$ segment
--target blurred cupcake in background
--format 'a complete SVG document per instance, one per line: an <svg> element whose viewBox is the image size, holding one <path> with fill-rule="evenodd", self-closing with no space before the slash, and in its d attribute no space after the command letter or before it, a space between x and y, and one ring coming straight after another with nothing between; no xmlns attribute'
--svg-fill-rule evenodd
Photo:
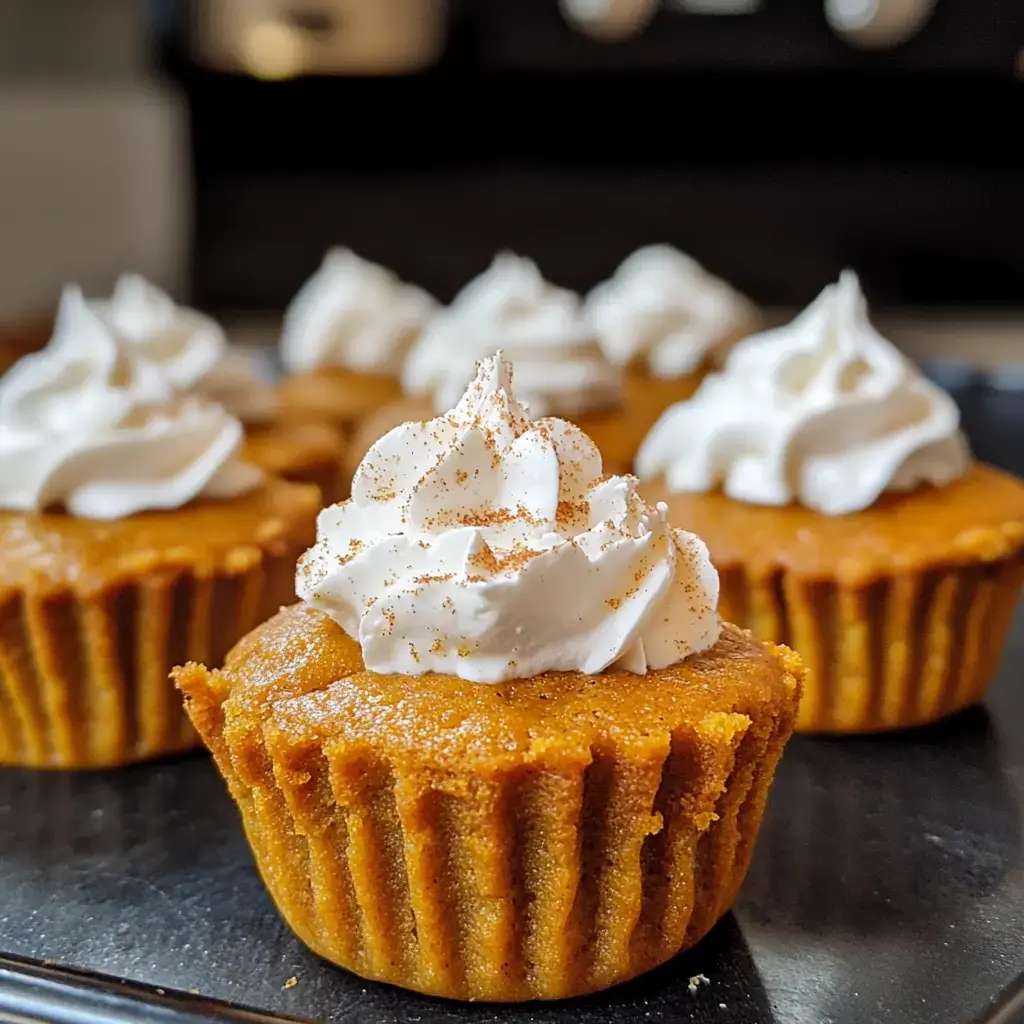
<svg viewBox="0 0 1024 1024"><path fill-rule="evenodd" d="M402 393L400 374L406 356L440 305L425 290L403 281L390 270L365 260L346 248L333 248L326 253L320 267L298 292L285 312L280 355L286 374L277 392L283 417L290 419L324 422L348 430Z"/></svg>
<svg viewBox="0 0 1024 1024"><path fill-rule="evenodd" d="M694 259L669 245L657 244L638 249L623 262L611 278L595 287L586 297L584 309L610 361L625 370L625 400L631 419L649 429L666 407L691 396L707 373L720 367L732 346L742 338L763 328L758 307L726 282L710 273Z"/></svg>
<svg viewBox="0 0 1024 1024"><path fill-rule="evenodd" d="M279 415L276 391L255 354L231 347L220 324L204 313L177 304L169 295L137 274L125 274L118 280L109 299L89 301L92 309L103 319L132 358L143 360L157 368L178 393L195 395L219 404L244 424L246 438L243 451L246 459L271 473L293 481L318 484L325 501L335 501L344 496L341 475L344 435L326 424L285 422Z"/></svg>
<svg viewBox="0 0 1024 1024"><path fill-rule="evenodd" d="M621 372L609 362L584 316L579 296L545 280L534 262L505 251L496 256L488 269L466 285L449 306L436 315L411 351L401 373L405 396L370 417L356 434L345 460L354 468L372 444L387 431L404 422L429 419L454 407L474 375L477 362L500 348L517 367L517 390L534 417L556 416L577 422L597 444L609 473L627 470L647 426L633 424L625 414Z"/></svg>
<svg viewBox="0 0 1024 1024"><path fill-rule="evenodd" d="M278 480L241 458L244 427L221 406L197 395L179 392L155 362L133 356L76 286L62 296L53 338L43 351L22 358L0 382L0 717L0 765L59 768L113 766L194 747L197 739L167 678L171 667L183 660L221 657L243 634L293 596L292 566L313 538L318 499L315 487Z"/></svg>
<svg viewBox="0 0 1024 1024"><path fill-rule="evenodd" d="M644 442L636 461L648 501L666 500L673 517L704 538L720 574L722 616L799 650L810 670L797 724L804 731L853 732L884 730L933 721L981 699L996 670L1024 576L1024 484L1009 475L973 461L960 428L959 410L952 397L927 379L871 325L857 276L848 270L789 325L746 339L734 348L722 372L710 375L691 399L667 409Z"/></svg>

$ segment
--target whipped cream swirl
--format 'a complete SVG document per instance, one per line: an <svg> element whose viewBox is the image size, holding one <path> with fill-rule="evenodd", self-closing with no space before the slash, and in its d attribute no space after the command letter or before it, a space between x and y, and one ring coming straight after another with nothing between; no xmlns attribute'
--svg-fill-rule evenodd
<svg viewBox="0 0 1024 1024"><path fill-rule="evenodd" d="M289 372L305 372L328 366L397 377L407 353L439 305L425 290L404 282L390 270L363 259L346 248L333 248L326 253L321 265L296 294L285 313L281 349L282 362Z"/></svg>
<svg viewBox="0 0 1024 1024"><path fill-rule="evenodd" d="M335 619L361 646L365 665L374 672L407 674L447 673L475 682L494 683L556 670L597 673L612 665L638 673L671 665L717 642L718 576L699 537L669 527L664 504L652 509L637 496L634 477L603 477L600 453L580 428L557 418L531 421L511 391L512 367L499 356L486 359L459 404L445 417L396 427L373 446L356 473L350 500L320 512L317 543L300 561L296 579L298 596Z"/></svg>
<svg viewBox="0 0 1024 1024"><path fill-rule="evenodd" d="M610 361L623 367L639 360L655 377L671 379L696 371L705 360L724 354L720 350L758 327L759 318L755 305L724 281L708 272L696 260L668 245L652 245L637 250L620 265L613 277L595 287L586 297L585 312L594 327Z"/></svg>
<svg viewBox="0 0 1024 1024"><path fill-rule="evenodd" d="M474 376L476 362L501 348L516 367L517 390L533 415L572 416L617 405L621 399L621 373L609 363L583 313L578 295L545 281L534 262L504 251L496 256L490 267L466 286L447 309L437 315L410 354L401 376L404 389L412 395L432 395L435 411L440 413L452 408Z"/></svg>
<svg viewBox="0 0 1024 1024"><path fill-rule="evenodd" d="M241 494L260 482L260 471L235 457L243 438L241 423L221 407L198 398L179 395L166 374L151 361L131 357L75 286L67 287L62 296L53 337L44 351L24 357L0 383L0 508L38 512L61 504L71 515L98 520L116 519L147 509L177 508L198 497L225 498Z"/></svg>
<svg viewBox="0 0 1024 1024"><path fill-rule="evenodd" d="M692 399L668 408L642 444L635 465L643 478L663 477L671 491L707 491L721 486L729 497L756 504L784 505L795 501L824 514L840 515L867 508L885 491L908 491L922 484L941 486L965 474L971 458L959 425L959 411L952 397L928 380L871 325L856 274L845 270L838 283L827 287L791 324L748 338L733 349L722 373L708 376Z"/></svg>
<svg viewBox="0 0 1024 1024"><path fill-rule="evenodd" d="M260 423L272 419L277 409L274 387L259 371L256 359L251 354L229 347L224 331L216 321L199 311L178 305L169 295L138 274L125 274L120 277L109 300L92 300L89 305L103 319L132 358L145 361L160 370L179 393L196 395L218 403L246 423Z"/></svg>

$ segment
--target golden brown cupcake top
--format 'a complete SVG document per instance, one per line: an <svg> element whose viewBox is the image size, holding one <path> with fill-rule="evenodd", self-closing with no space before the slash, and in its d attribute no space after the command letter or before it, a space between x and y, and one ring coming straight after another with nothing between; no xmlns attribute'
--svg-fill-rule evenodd
<svg viewBox="0 0 1024 1024"><path fill-rule="evenodd" d="M236 565L241 570L265 553L295 545L296 537L312 540L313 520L320 501L316 487L267 478L259 487L229 501L198 501L178 510L145 512L110 522L85 521L60 512L30 514L0 511L0 595L7 588L39 593L68 586L82 594L114 584L120 577L135 575L142 569L156 573L163 569L194 568L200 576L204 568L211 572ZM239 537L252 538L239 544Z"/></svg>
<svg viewBox="0 0 1024 1024"><path fill-rule="evenodd" d="M283 419L301 421L320 421L343 427L351 426L402 394L398 378L386 375L359 372L338 367L324 367L313 371L286 375L279 384L277 395L279 414Z"/></svg>
<svg viewBox="0 0 1024 1024"><path fill-rule="evenodd" d="M717 491L707 494L669 493L661 482L641 487L647 501L666 501L674 519L708 540L716 567L723 571L741 564L755 578L769 577L778 569L806 578L837 579L846 583L869 582L877 576L1001 559L1024 550L1024 484L1007 473L976 463L965 476L940 488L925 487L909 494L885 493L869 508L843 516L826 516L797 504L778 507L743 504Z"/></svg>
<svg viewBox="0 0 1024 1024"><path fill-rule="evenodd" d="M714 717L789 707L803 675L799 659L788 649L758 642L736 627L726 624L716 646L666 669L641 675L613 671L594 676L577 673L552 673L485 687L450 675L432 674L416 678L365 671L357 644L323 613L300 605L283 610L232 649L222 671L210 673L195 664L176 671L176 681L193 703L193 714L223 714L225 733L262 731L269 743L362 746L396 763L408 760L495 771L526 764L589 757L594 746L664 744L674 731Z"/></svg>
<svg viewBox="0 0 1024 1024"><path fill-rule="evenodd" d="M247 429L244 451L246 458L270 472L282 476L319 466L326 462L333 462L340 467L346 447L345 436L341 428L318 422L280 421Z"/></svg>

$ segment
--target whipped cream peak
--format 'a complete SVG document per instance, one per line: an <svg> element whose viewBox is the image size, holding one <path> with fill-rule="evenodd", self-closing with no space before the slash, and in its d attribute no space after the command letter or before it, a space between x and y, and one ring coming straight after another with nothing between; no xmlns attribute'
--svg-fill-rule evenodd
<svg viewBox="0 0 1024 1024"><path fill-rule="evenodd" d="M52 340L44 350L21 359L0 382L0 508L39 512L61 504L73 515L94 519L117 519L145 509L176 508L197 497L231 497L252 488L261 480L259 470L236 459L242 439L242 425L222 408L195 397L181 396L163 371L151 361L133 357L78 287L69 285L62 294Z"/></svg>
<svg viewBox="0 0 1024 1024"><path fill-rule="evenodd" d="M966 473L971 457L959 424L959 411L952 397L924 377L871 323L857 275L845 270L838 282L825 288L815 301L789 324L746 339L732 350L722 373L707 377L693 398L667 410L642 444L635 463L642 478L663 476L670 491L707 491L721 486L730 497L757 504L784 505L795 501L825 514L842 515L869 507L886 491L909 491L921 485L943 486Z"/></svg>
<svg viewBox="0 0 1024 1024"><path fill-rule="evenodd" d="M704 361L722 356L724 349L759 325L759 314L751 301L688 255L668 245L658 244L640 248L625 259L611 278L596 286L586 297L585 310L611 362L622 367L640 361L657 377L671 379L696 371Z"/></svg>
<svg viewBox="0 0 1024 1024"><path fill-rule="evenodd" d="M533 261L502 250L483 273L468 283L449 305L432 320L409 355L402 372L402 385L409 394L432 397L435 410L442 413L456 403L473 376L476 363L501 348L517 366L517 385L532 414L570 416L615 407L622 398L620 371L607 360L594 332L584 316L579 296L547 281Z"/></svg>
<svg viewBox="0 0 1024 1024"><path fill-rule="evenodd" d="M478 364L476 376L448 417L449 421L467 426L478 424L487 418L500 426L508 425L519 434L529 426L530 421L526 407L516 399L513 389L514 366L504 358L503 350L499 350L493 358L484 360Z"/></svg>
<svg viewBox="0 0 1024 1024"><path fill-rule="evenodd" d="M180 306L164 291L137 274L125 274L119 278L109 299L94 301L93 306L106 320L124 346L131 349L133 356L157 365L179 391L188 391L216 367L228 346L224 332L213 319L195 310Z"/></svg>
<svg viewBox="0 0 1024 1024"><path fill-rule="evenodd" d="M338 247L328 250L320 266L296 294L285 313L281 346L282 363L289 372L305 372L324 367L338 367L360 372L397 376L410 348L439 306L436 300L423 289L403 281L390 270L361 258L349 249Z"/></svg>
<svg viewBox="0 0 1024 1024"><path fill-rule="evenodd" d="M259 373L256 361L252 356L229 345L224 330L214 319L196 310L179 305L165 292L138 274L128 273L119 278L109 299L91 301L90 306L105 322L121 346L134 360L146 362L159 370L179 393L194 395L222 405L246 424L266 422L276 414L276 393L272 384Z"/></svg>
<svg viewBox="0 0 1024 1024"><path fill-rule="evenodd" d="M256 353L239 347L228 346L221 357L193 387L191 393L208 401L220 405L247 426L265 424L274 420L278 411L278 401L272 373L262 369L260 360Z"/></svg>
<svg viewBox="0 0 1024 1024"><path fill-rule="evenodd" d="M58 436L102 426L124 415L138 404L153 405L171 401L175 392L169 380L152 365L134 360L119 347L115 338L76 285L67 285L61 293L52 337L44 350L26 355L13 366L0 382L0 422L10 429L31 428ZM100 378L109 385L103 388L89 386Z"/></svg>
<svg viewBox="0 0 1024 1024"><path fill-rule="evenodd" d="M601 455L581 429L561 419L532 420L513 394L512 369L499 355L482 361L471 385L451 413L426 422L402 424L381 438L368 453L354 478L351 499L320 512L317 544L300 560L296 581L298 596L335 619L361 646L365 665L372 671L413 675L438 671L489 684L554 671L600 672L611 666L641 673L673 664L718 640L718 579L700 539L670 527L664 507L650 509L637 494L635 477L603 477Z"/></svg>

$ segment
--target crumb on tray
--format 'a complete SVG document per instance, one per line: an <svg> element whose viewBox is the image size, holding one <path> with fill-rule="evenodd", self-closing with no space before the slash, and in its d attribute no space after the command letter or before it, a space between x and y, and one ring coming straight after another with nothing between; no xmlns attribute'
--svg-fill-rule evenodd
<svg viewBox="0 0 1024 1024"><path fill-rule="evenodd" d="M691 995L695 995L700 985L703 984L707 985L711 983L708 978L703 974L698 974L690 977L688 985L688 989Z"/></svg>

